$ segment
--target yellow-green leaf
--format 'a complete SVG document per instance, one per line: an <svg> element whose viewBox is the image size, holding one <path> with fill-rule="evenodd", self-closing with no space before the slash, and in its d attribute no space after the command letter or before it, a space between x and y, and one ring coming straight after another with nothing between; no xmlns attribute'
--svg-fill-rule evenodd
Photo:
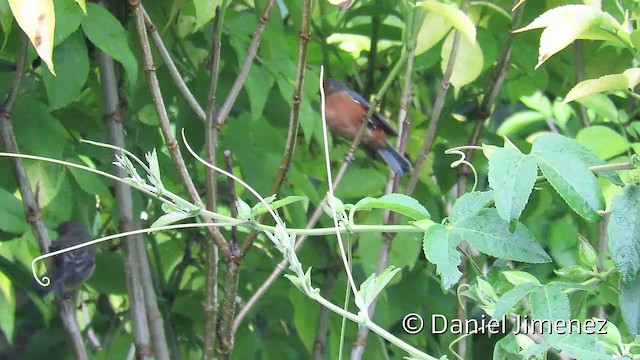
<svg viewBox="0 0 640 360"><path fill-rule="evenodd" d="M428 0L419 4L419 6L423 6L428 10L441 16L457 30L470 42L475 44L476 38L476 29L474 24L468 16L461 10L451 5L442 3L434 0Z"/></svg>
<svg viewBox="0 0 640 360"><path fill-rule="evenodd" d="M535 19L528 25L514 32L519 32L541 28L545 28L541 36L537 68L553 55L563 49L577 39L605 40L620 41L620 38L628 38L628 32L612 16L596 7L585 5L576 4L556 7L544 13ZM614 36L615 32L619 37Z"/></svg>
<svg viewBox="0 0 640 360"><path fill-rule="evenodd" d="M570 90L564 100L565 103L597 93L615 90L624 90L634 88L640 81L640 68L631 68L619 74L611 74L600 77L596 79L591 79L580 82Z"/></svg>
<svg viewBox="0 0 640 360"><path fill-rule="evenodd" d="M46 64L52 74L55 74L52 58L53 52L53 45L55 22L55 14L52 0L9 0L9 4L12 12L18 24L28 37L36 50L39 56Z"/></svg>
<svg viewBox="0 0 640 360"><path fill-rule="evenodd" d="M75 0L75 1L86 15L87 12L86 4L85 0Z"/></svg>
<svg viewBox="0 0 640 360"><path fill-rule="evenodd" d="M449 82L454 86L456 94L462 86L466 85L474 81L480 74L483 68L484 60L482 52L479 45L474 42L470 42L466 37L461 37L460 39L452 75ZM443 44L441 56L442 57L441 68L444 74L449 62L455 33L451 32Z"/></svg>
<svg viewBox="0 0 640 360"><path fill-rule="evenodd" d="M416 49L416 55L419 55L427 51L444 38L451 28L452 26L444 17L434 12L428 12L425 16L417 36Z"/></svg>

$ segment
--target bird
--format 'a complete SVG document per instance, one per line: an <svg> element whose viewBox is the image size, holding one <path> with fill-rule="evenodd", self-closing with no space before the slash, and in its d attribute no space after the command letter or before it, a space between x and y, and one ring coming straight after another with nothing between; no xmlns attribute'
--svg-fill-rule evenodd
<svg viewBox="0 0 640 360"><path fill-rule="evenodd" d="M47 287L39 286L38 292L44 297L52 291L56 291L59 296L67 299L73 291L81 286L92 274L95 267L95 249L92 245L74 250L59 254L54 256L50 267L45 275L51 280ZM60 224L56 229L58 237L49 248L50 252L60 250L92 240L91 232L82 224L74 221L67 221Z"/></svg>
<svg viewBox="0 0 640 360"><path fill-rule="evenodd" d="M371 106L362 96L348 88L345 84L335 78L329 78L322 83L325 95L325 114L327 123L333 132L342 137L351 140L355 138ZM368 119L367 128L363 138L364 146L368 149L376 151L396 175L403 176L411 171L411 163L388 142L387 136L397 136L397 132L392 128L387 119L378 112L374 112L371 119Z"/></svg>

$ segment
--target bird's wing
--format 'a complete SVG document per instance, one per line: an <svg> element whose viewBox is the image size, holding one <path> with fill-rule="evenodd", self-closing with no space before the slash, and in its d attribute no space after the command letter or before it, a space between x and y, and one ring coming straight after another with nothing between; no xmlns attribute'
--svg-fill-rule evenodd
<svg viewBox="0 0 640 360"><path fill-rule="evenodd" d="M397 133L390 124L388 120L381 114L378 112L373 113L373 119L369 121L373 127L382 129L385 133L391 136L397 136ZM359 104L368 111L371 106L369 102L364 99L361 95L354 91L348 90L349 94L355 102Z"/></svg>

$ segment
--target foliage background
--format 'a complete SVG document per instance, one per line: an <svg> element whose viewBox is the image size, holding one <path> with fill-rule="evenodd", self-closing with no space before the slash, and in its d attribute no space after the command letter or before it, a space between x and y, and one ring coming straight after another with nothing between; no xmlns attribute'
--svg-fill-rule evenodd
<svg viewBox="0 0 640 360"><path fill-rule="evenodd" d="M482 130L476 144L502 145L504 135L526 154L537 136L551 131L572 138L610 163L625 163L638 150L639 128L635 94L622 90L566 104L561 101L576 83L638 66L636 49L596 40L577 40L536 69L540 31L510 34L548 10L574 1L527 1L515 15L512 1L474 1L461 4L477 31L477 47L461 42L454 78L470 77L468 84L453 83L446 96L433 143L412 195L428 210L436 224L446 218L460 194L472 189L470 172L449 167L457 157L443 154L446 149L469 144L478 122ZM131 6L122 2L88 3L86 15L73 0L55 0L54 77L30 45L25 78L10 117L21 152L79 163L112 173L112 154L106 149L79 142L80 138L110 143L106 126L98 48L117 60L118 87L126 148L139 157L156 148L164 186L177 194L185 193L166 146L147 83ZM290 228L303 228L327 190L322 143L319 86L320 65L324 65L327 75L342 80L367 98L377 93L407 43L407 4L391 0L361 0L342 12L332 3L320 0L313 2L297 147L279 198L298 194L308 200L288 205L280 214ZM268 195L282 160L295 86L303 2L281 0L269 18L256 57L228 120L219 127L217 164L224 164L223 149L232 151L233 171L263 195ZM73 354L52 299L37 299L29 272L31 260L41 253L26 219L10 160L0 156L0 358L69 358ZM323 309L280 277L252 309L235 334L233 359L337 358L342 318ZM194 358L203 356L203 341L207 232L190 229L155 233L144 237L173 357ZM388 265L403 268L381 295L373 319L383 328L435 357L452 355L448 348L457 336L452 334L432 335L429 320L424 331L415 336L403 332L400 321L408 313L460 317L455 288L444 291L435 266L425 258L421 233L397 233L388 256ZM579 233L597 250L601 272L614 269L607 250L606 220L591 223L575 213L546 182L534 190L520 219L554 261L546 264L514 264L517 269L534 275L542 284L559 278L553 271L581 264ZM118 232L120 215L111 181L92 174L39 161L23 161L33 188L37 185L42 216L49 230L70 217L90 225L95 236ZM223 1L158 1L146 8L186 83L203 108L209 98L214 9ZM81 293L89 315L81 315L81 328L95 332L102 343L101 349L90 348L90 358L126 358L133 343L121 240L101 244L96 270ZM419 158L437 96L443 91L443 74L453 39L452 35L414 57L412 74L394 77L380 104L389 119L398 119L405 80L413 84L407 110L410 128L406 151L412 162ZM222 22L218 100L222 104L236 79L267 1L230 1ZM572 316L583 319L593 316L605 317L619 328L625 343L632 341L638 327L637 305L632 331L624 323L620 309L618 274L606 274L594 288L569 295ZM305 267L314 267L313 281L335 304L343 304L347 285L334 236L317 236L308 240L298 256ZM154 46L154 64L174 132L185 129L186 138L195 151L205 155L204 125L178 90ZM386 166L359 149L335 195L345 203L385 194L388 178ZM282 259L265 236L260 235L241 263L236 300L240 309ZM22 36L6 0L0 0L1 51L0 95L9 93ZM352 236L353 273L358 285L375 271L386 239L382 233L365 233ZM467 248L481 272L469 268L462 282L474 285L479 275L502 295L511 286L500 274L505 262ZM585 1L632 27L636 27L638 6L635 1ZM479 107L506 45L512 57L493 108ZM133 191L134 214L145 213L141 226L148 227L163 213L158 201ZM405 353L370 333L363 359L400 358ZM486 358L500 338L475 335L465 341L466 358ZM219 175L218 213L230 215L232 201L227 178ZM185 154L187 168L202 196L207 187L204 167ZM476 152L471 160L478 173L478 190L489 190L488 160ZM433 33L451 31L443 23L425 21L416 41L419 49ZM338 168L350 144L335 137L331 142L331 161ZM608 211L622 187L600 179L599 184ZM358 213L358 224L383 224L384 212ZM350 349L358 330L357 324L346 322L345 349ZM481 301L469 301L465 312L470 318L482 315ZM252 206L257 200L239 185L234 186L238 196ZM618 172L625 184L637 183L638 172ZM332 227L334 222L324 215L317 226ZM399 192L403 192L409 178L402 178ZM321 353L313 346L319 341L325 345ZM239 227L240 239L250 231ZM219 289L226 284L221 271ZM325 333L318 328L327 320ZM487 119L482 110L491 110Z"/></svg>

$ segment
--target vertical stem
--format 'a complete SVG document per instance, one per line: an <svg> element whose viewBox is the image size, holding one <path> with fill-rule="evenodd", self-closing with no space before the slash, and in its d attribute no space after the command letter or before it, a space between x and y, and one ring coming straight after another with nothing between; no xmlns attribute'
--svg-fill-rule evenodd
<svg viewBox="0 0 640 360"><path fill-rule="evenodd" d="M574 53L576 72L576 77L577 83L583 81L585 77L584 70L584 61L583 40L576 40L574 43ZM591 126L586 107L582 104L578 104L578 106L580 117L584 126L587 127Z"/></svg>
<svg viewBox="0 0 640 360"><path fill-rule="evenodd" d="M215 165L218 142L218 120L216 106L216 97L220 63L221 35L223 20L223 15L226 9L227 1L223 1L222 8L217 7L212 28L212 58L209 94L205 124L207 160L210 164ZM205 324L203 342L203 359L212 360L214 356L217 332L216 332L218 297L218 270L219 258L218 249L214 241L209 237L205 241L206 260L205 299L203 303L203 308L205 319ZM207 192L206 196L207 208L215 212L217 208L217 178L214 169L205 167Z"/></svg>
<svg viewBox="0 0 640 360"><path fill-rule="evenodd" d="M363 95L368 96L374 87L374 78L376 65L376 61L378 48L378 41L380 29L381 18L381 14L378 10L372 15L371 24L371 32L370 49L368 54L367 75L366 84L363 90L364 90ZM382 1L376 0L375 2L376 6L380 6Z"/></svg>
<svg viewBox="0 0 640 360"><path fill-rule="evenodd" d="M146 309L144 295L142 290L140 270L138 264L140 257L138 253L139 249L135 243L143 241L140 235L134 235L124 239L125 263L125 276L131 304L130 309L133 332L137 355L144 359L150 359L153 353L150 343L150 335L146 317ZM103 52L99 50L98 54L100 63L100 78L102 86L104 110L106 125L109 135L111 144L123 148L125 147L123 126L121 122L123 118L119 111L119 103L116 78L113 60ZM118 203L120 220L119 231L124 232L137 228L133 219L131 187L119 182L115 184ZM127 176L124 170L114 165L114 174L122 178Z"/></svg>

